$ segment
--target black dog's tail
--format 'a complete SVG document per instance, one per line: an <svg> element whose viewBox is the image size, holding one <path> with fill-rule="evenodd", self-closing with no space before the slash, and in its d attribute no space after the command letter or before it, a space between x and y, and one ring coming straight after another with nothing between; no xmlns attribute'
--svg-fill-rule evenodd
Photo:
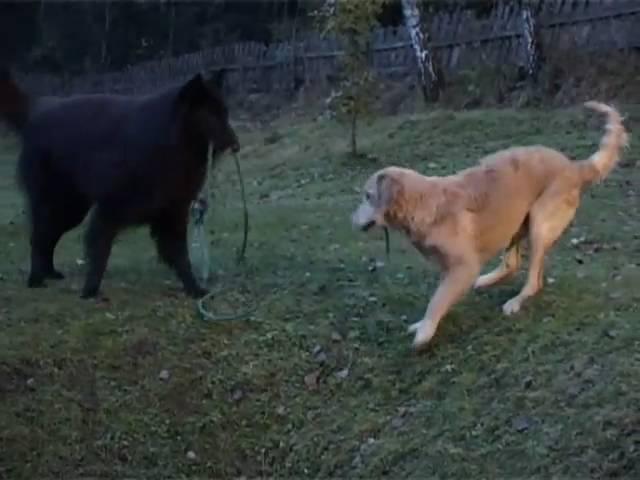
<svg viewBox="0 0 640 480"><path fill-rule="evenodd" d="M5 121L11 129L20 134L24 128L29 116L30 103L28 95L18 86L8 68L4 67L0 67L0 119Z"/></svg>

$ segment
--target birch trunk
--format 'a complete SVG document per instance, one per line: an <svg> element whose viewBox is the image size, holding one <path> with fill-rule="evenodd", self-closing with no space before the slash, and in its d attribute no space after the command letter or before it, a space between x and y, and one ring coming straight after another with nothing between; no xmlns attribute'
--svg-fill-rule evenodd
<svg viewBox="0 0 640 480"><path fill-rule="evenodd" d="M525 44L526 64L526 72L529 79L535 83L537 81L539 72L541 67L541 49L538 41L537 28L535 18L530 6L525 4L522 8L521 15L523 32Z"/></svg>
<svg viewBox="0 0 640 480"><path fill-rule="evenodd" d="M428 32L423 30L421 26L421 16L416 0L402 0L402 7L406 27L410 35L413 48L417 61L423 95L426 102L435 101L439 98L440 92L441 80L435 67L433 56L428 46L429 40Z"/></svg>

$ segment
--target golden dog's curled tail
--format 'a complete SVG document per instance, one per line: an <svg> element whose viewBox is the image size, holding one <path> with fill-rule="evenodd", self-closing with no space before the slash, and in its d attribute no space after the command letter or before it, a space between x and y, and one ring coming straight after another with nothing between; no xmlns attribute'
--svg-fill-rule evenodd
<svg viewBox="0 0 640 480"><path fill-rule="evenodd" d="M594 101L589 101L584 104L586 107L607 115L606 132L601 141L600 146L598 151L591 155L589 159L577 162L580 173L584 183L588 185L599 182L605 178L617 164L621 156L622 149L628 145L628 135L624 127L620 113L614 108L606 104Z"/></svg>

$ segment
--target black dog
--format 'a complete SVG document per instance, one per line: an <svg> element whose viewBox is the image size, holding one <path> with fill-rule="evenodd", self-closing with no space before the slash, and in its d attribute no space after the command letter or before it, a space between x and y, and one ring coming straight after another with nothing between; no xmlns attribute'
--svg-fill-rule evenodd
<svg viewBox="0 0 640 480"><path fill-rule="evenodd" d="M148 224L160 258L176 272L187 294L198 298L206 292L195 280L188 255L187 232L190 206L203 184L206 175L208 146L212 143L214 155L229 149L239 150L237 136L229 124L227 108L220 92L221 72L214 81L206 81L199 73L186 83L144 96L96 95L77 95L65 98L44 97L30 98L16 83L7 69L0 69L0 115L22 138L22 149L18 162L18 180L27 198L31 224L31 268L28 287L43 287L47 278L58 279L64 276L54 268L54 250L62 235L80 224L93 206L85 242L88 270L82 293L83 299L97 296L115 237L126 227Z"/></svg>

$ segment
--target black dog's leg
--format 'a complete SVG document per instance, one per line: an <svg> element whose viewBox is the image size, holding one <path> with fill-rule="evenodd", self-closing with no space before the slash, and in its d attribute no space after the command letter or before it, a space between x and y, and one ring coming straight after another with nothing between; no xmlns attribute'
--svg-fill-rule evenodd
<svg viewBox="0 0 640 480"><path fill-rule="evenodd" d="M55 268L53 259L55 248L63 232L61 232L50 224L46 227L40 227L34 230L31 241L31 270L28 282L28 286L32 288L45 287L45 279L61 280L65 278L63 274Z"/></svg>
<svg viewBox="0 0 640 480"><path fill-rule="evenodd" d="M65 278L64 276L54 268L53 258L55 247L60 238L65 231L62 227L61 220L51 207L43 204L36 207L31 213L31 220L32 224L31 231L31 269L27 285L31 288L44 287L46 278L57 279Z"/></svg>
<svg viewBox="0 0 640 480"><path fill-rule="evenodd" d="M187 227L188 215L186 211L183 215L176 213L164 215L155 221L151 223L151 236L155 240L159 257L163 261L172 268L182 283L185 291L190 296L199 298L206 294L207 290L201 287L197 282L193 274L188 252L187 241Z"/></svg>
<svg viewBox="0 0 640 480"><path fill-rule="evenodd" d="M53 221L51 215L50 208L53 198L46 189L47 183L42 180L45 176L41 170L42 156L39 152L27 146L22 152L18 160L18 177L27 195L30 221L31 225L30 238L30 271L27 283L29 288L45 287L45 278L49 276L51 263L53 238L55 238Z"/></svg>
<svg viewBox="0 0 640 480"><path fill-rule="evenodd" d="M32 265L37 265L36 271L40 272L45 278L54 279L63 279L64 275L54 267L54 251L59 241L64 234L81 223L88 212L89 204L82 199L74 199L63 205L49 205L44 212L36 214L38 219L37 223L39 231L34 230L32 241ZM70 200L70 197L62 197Z"/></svg>
<svg viewBox="0 0 640 480"><path fill-rule="evenodd" d="M88 270L80 298L89 298L96 297L99 291L101 282L108 262L114 240L119 230L118 224L103 214L99 208L92 215L86 235L85 242L86 254L88 262Z"/></svg>
<svg viewBox="0 0 640 480"><path fill-rule="evenodd" d="M53 278L52 267L53 246L55 242L51 226L46 219L32 218L33 224L31 234L31 268L27 284L29 288L39 288L45 286L45 278Z"/></svg>
<svg viewBox="0 0 640 480"><path fill-rule="evenodd" d="M21 154L18 164L18 175L27 195L29 214L31 225L30 239L31 249L31 267L28 282L28 287L45 287L45 278L60 279L65 278L54 266L54 253L56 246L63 234L81 223L89 209L88 201L81 195L63 178L58 178L44 167L48 164L46 156L36 149L31 148L27 145Z"/></svg>

